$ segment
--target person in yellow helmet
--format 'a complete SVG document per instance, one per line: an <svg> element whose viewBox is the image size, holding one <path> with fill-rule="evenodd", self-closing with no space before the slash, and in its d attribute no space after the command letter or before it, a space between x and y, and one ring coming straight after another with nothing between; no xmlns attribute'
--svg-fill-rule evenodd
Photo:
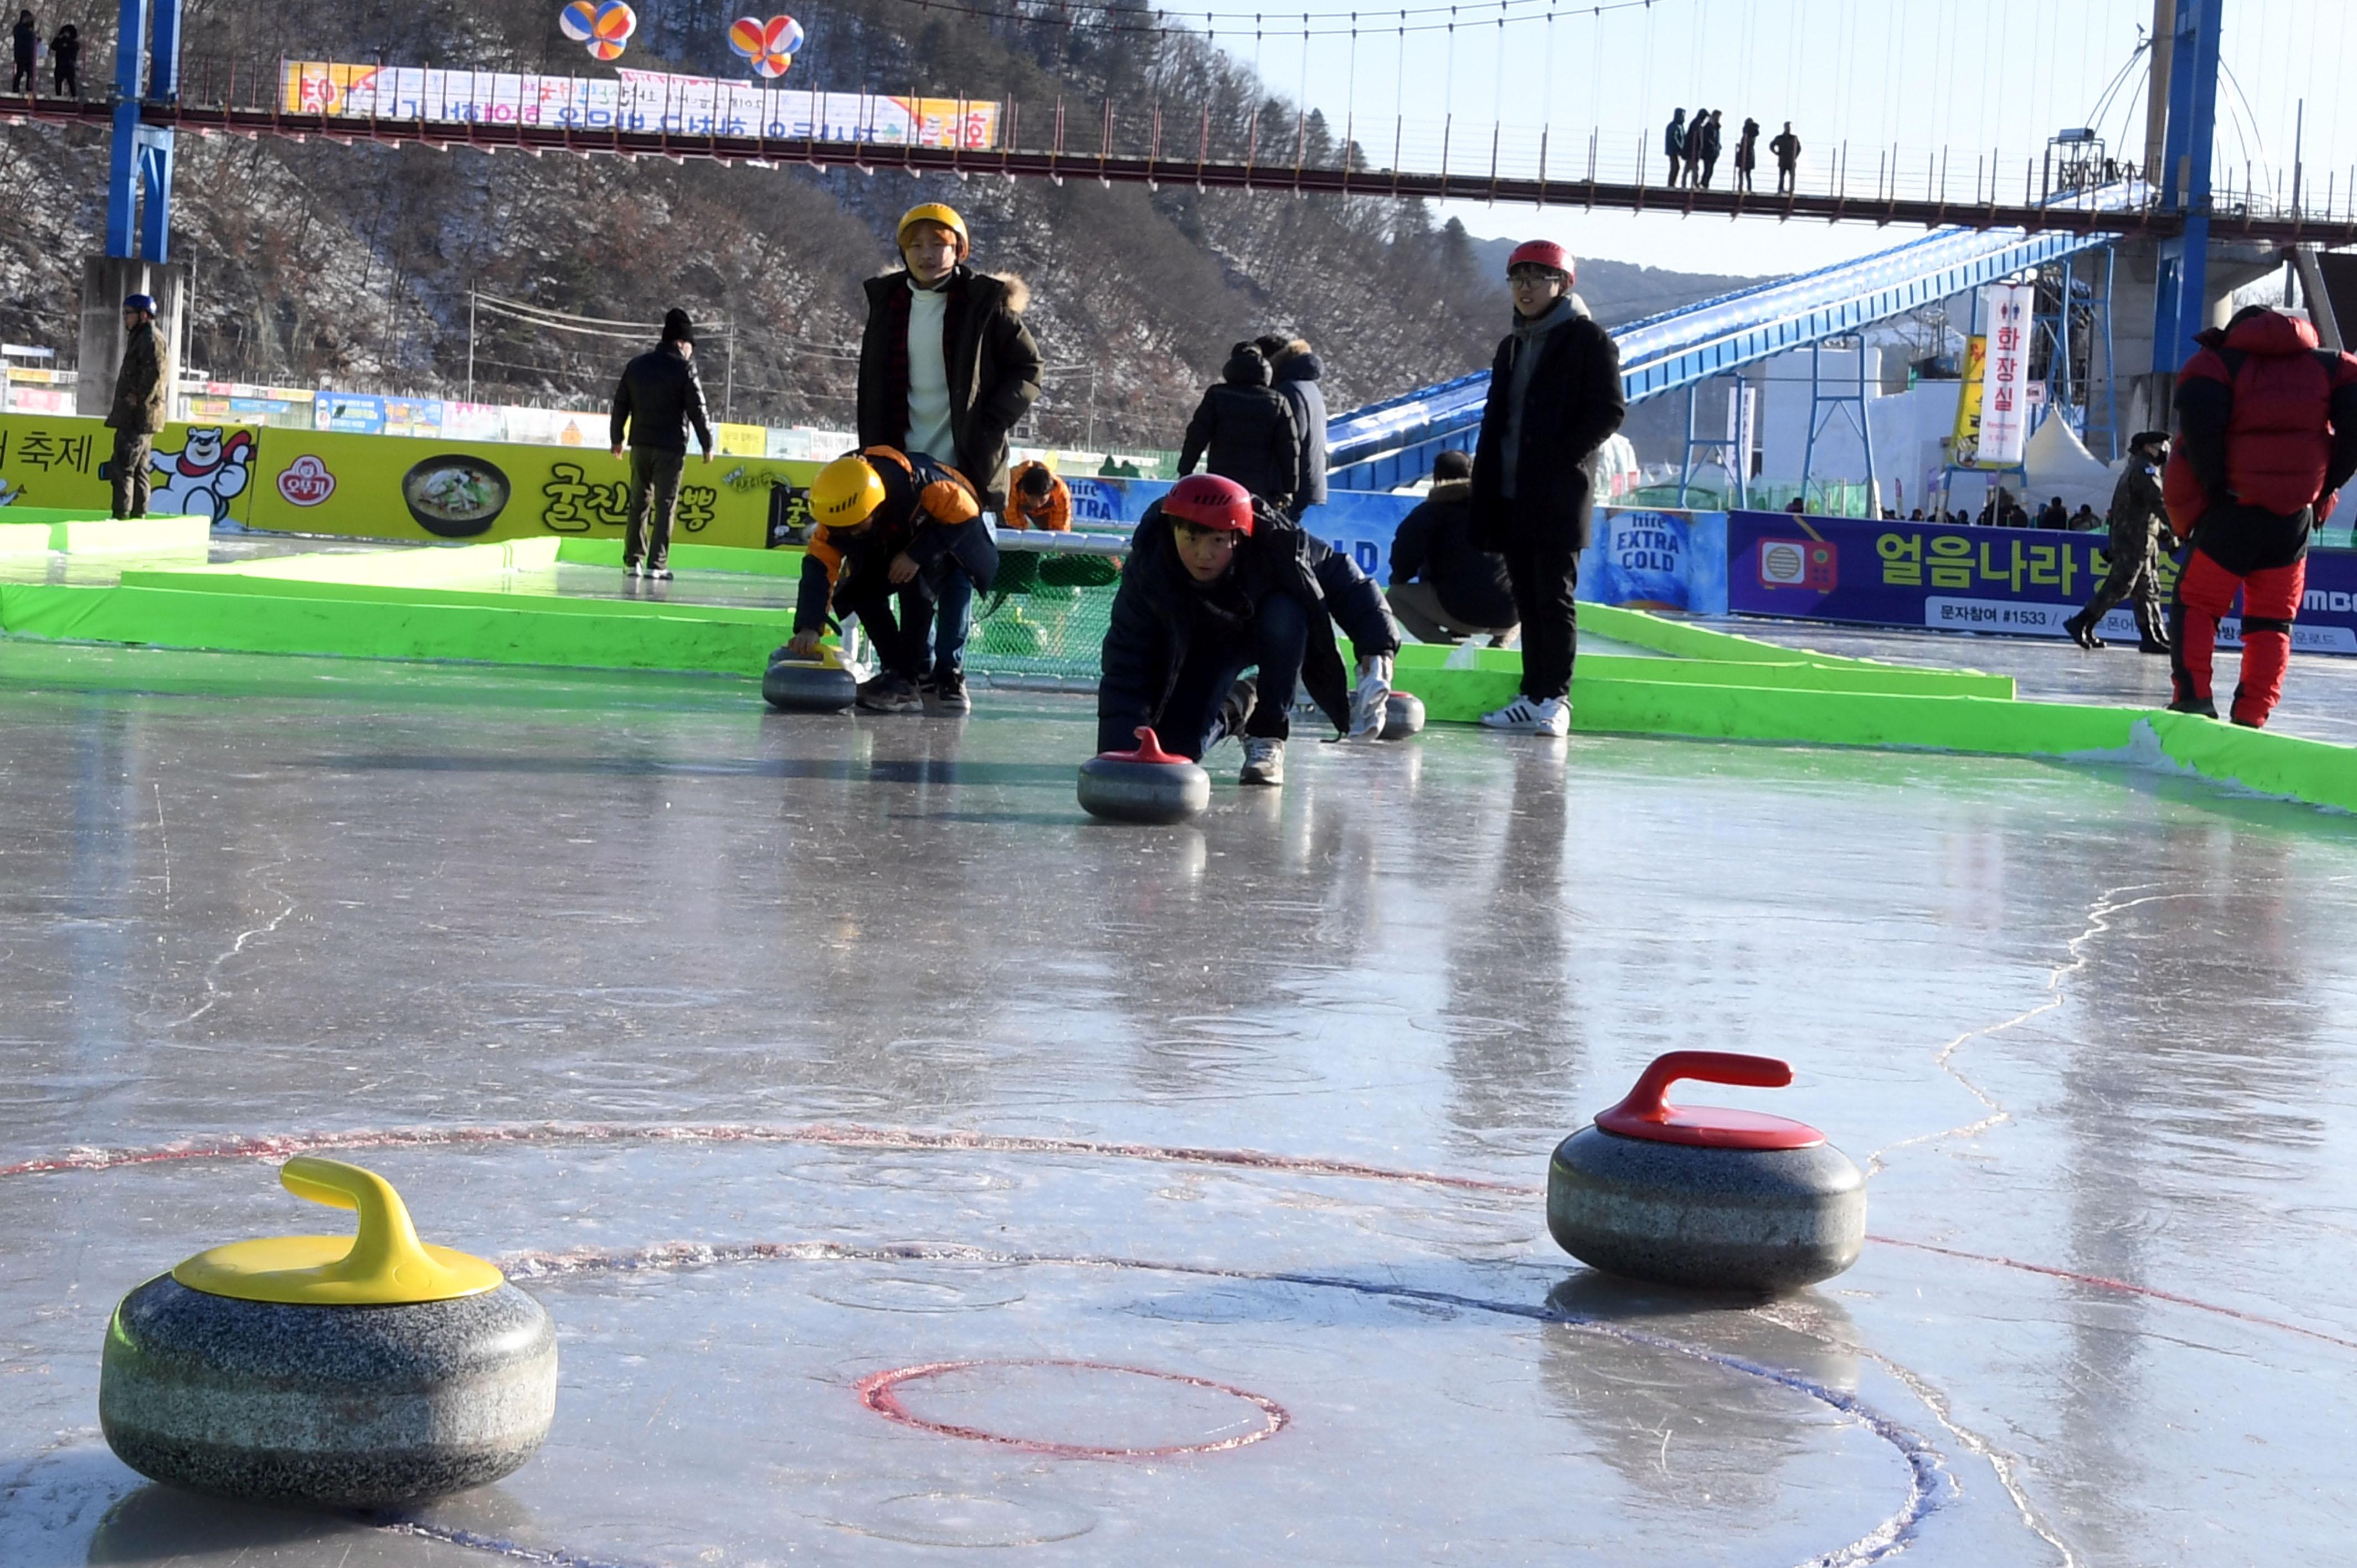
<svg viewBox="0 0 2357 1568"><path fill-rule="evenodd" d="M806 549L789 651L797 658L817 657L830 609L838 618L856 615L876 649L883 670L859 688L858 706L870 712L915 712L925 703L920 682L930 668L931 699L943 712L964 713L972 709L961 664L972 592L989 587L997 569L997 551L984 522L977 489L961 472L927 456L884 445L841 457L823 467L811 486L809 502L813 526ZM953 614L951 585L961 590Z"/></svg>
<svg viewBox="0 0 2357 1568"><path fill-rule="evenodd" d="M909 209L895 231L903 267L866 282L869 313L862 342L856 396L856 433L862 446L888 446L910 454L921 453L972 478L988 510L1004 514L1007 505L1009 435L1040 394L1041 353L1023 318L1029 290L1020 279L978 272L969 264L970 239L963 218L946 204L928 202Z"/></svg>

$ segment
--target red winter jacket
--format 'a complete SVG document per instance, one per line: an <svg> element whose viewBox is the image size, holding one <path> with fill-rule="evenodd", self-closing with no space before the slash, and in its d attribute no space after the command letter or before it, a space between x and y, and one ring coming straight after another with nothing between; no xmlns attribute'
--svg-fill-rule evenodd
<svg viewBox="0 0 2357 1568"><path fill-rule="evenodd" d="M2309 322L2255 306L2239 312L2225 329L2210 329L2196 336L2201 347L2179 371L2175 403L2181 423L2164 479L2170 524L2180 538L2187 537L2211 508L2239 503L2287 517L2314 506L2319 519L2330 512L2336 490L2357 471L2357 357L2322 350Z"/></svg>

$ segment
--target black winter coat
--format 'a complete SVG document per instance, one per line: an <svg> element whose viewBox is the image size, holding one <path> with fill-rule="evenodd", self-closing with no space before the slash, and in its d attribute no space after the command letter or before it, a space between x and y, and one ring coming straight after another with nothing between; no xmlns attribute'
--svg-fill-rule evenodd
<svg viewBox="0 0 2357 1568"><path fill-rule="evenodd" d="M1328 409L1319 381L1323 365L1306 343L1297 341L1276 356L1273 365L1274 389L1288 402L1296 419L1300 456L1299 476L1289 510L1297 516L1310 507L1324 504L1328 499L1327 454Z"/></svg>
<svg viewBox="0 0 2357 1568"><path fill-rule="evenodd" d="M1523 417L1514 499L1502 495L1502 457L1518 337L1510 333L1495 354L1475 461L1472 504L1476 542L1501 550L1513 543L1555 540L1583 550L1590 542L1593 527L1591 485L1583 465L1620 428L1627 411L1617 346L1605 329L1578 310L1540 339Z"/></svg>
<svg viewBox="0 0 2357 1568"><path fill-rule="evenodd" d="M978 273L961 263L944 286L952 293L944 326L944 357L951 399L951 431L958 451L955 467L979 488L989 510L1005 513L1010 434L1041 393L1042 356L1023 317L1030 292L1019 277ZM856 394L856 433L860 446L900 447L908 437L909 403L907 339L909 274L900 269L866 281L870 313L863 334Z"/></svg>
<svg viewBox="0 0 2357 1568"><path fill-rule="evenodd" d="M1133 536L1102 650L1099 697L1100 750L1129 750L1139 725L1158 725L1191 647L1199 591L1178 557L1170 526L1157 501L1147 508ZM1276 594L1293 597L1310 611L1302 682L1339 733L1348 731L1351 684L1333 633L1339 621L1359 657L1396 653L1400 636L1378 588L1352 564L1263 502L1255 506L1254 532L1238 550L1233 573L1247 607ZM1267 700L1290 701L1289 694L1268 693Z"/></svg>
<svg viewBox="0 0 2357 1568"><path fill-rule="evenodd" d="M1472 535L1471 480L1458 479L1435 482L1427 497L1400 522L1390 549L1391 577L1394 585L1421 579L1432 586L1450 617L1468 625L1511 626L1519 618L1502 555L1475 544Z"/></svg>
<svg viewBox="0 0 2357 1568"><path fill-rule="evenodd" d="M715 448L703 391L693 362L666 345L635 357L625 369L615 392L609 423L611 446L623 445L627 427L630 445L636 449L685 453L690 424L701 449L708 454Z"/></svg>
<svg viewBox="0 0 2357 1568"><path fill-rule="evenodd" d="M1193 472L1200 458L1208 471L1232 479L1282 510L1292 510L1301 471L1301 436L1292 403L1270 386L1268 362L1254 349L1232 354L1223 371L1224 383L1208 389L1184 435L1178 469L1181 477Z"/></svg>

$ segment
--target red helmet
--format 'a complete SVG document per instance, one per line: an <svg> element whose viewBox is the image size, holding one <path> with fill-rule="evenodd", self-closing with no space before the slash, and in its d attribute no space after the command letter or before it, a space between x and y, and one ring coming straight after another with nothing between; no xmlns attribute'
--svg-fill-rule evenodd
<svg viewBox="0 0 2357 1568"><path fill-rule="evenodd" d="M1552 241L1535 240L1520 244L1510 255L1507 269L1510 275L1515 268L1525 265L1540 265L1563 274L1568 285L1576 276L1576 262L1565 247Z"/></svg>
<svg viewBox="0 0 2357 1568"><path fill-rule="evenodd" d="M1253 532L1254 514L1252 495L1239 483L1218 475L1198 474L1180 478L1162 499L1162 510L1168 518L1202 528L1236 532L1247 536Z"/></svg>

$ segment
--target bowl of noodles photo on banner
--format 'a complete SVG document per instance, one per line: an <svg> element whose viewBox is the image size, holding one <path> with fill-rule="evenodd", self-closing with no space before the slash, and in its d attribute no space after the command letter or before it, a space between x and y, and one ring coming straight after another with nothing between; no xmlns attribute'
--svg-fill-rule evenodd
<svg viewBox="0 0 2357 1568"><path fill-rule="evenodd" d="M488 532L511 498L511 486L501 469L480 458L460 454L447 454L425 458L410 467L401 480L402 494L411 515L421 527L438 537L455 539L477 537Z"/></svg>

